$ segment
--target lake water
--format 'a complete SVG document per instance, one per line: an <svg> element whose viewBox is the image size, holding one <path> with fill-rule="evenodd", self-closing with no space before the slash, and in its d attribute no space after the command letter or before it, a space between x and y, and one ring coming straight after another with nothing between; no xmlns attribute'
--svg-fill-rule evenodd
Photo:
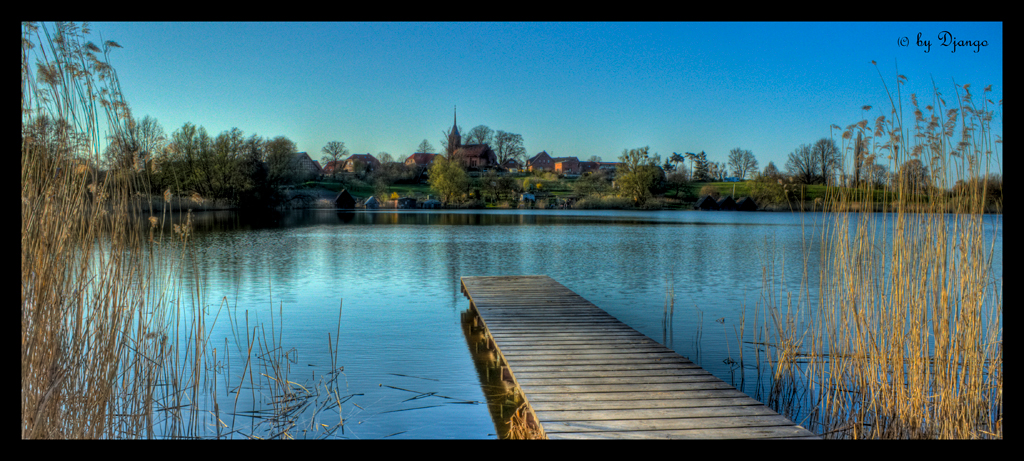
<svg viewBox="0 0 1024 461"><path fill-rule="evenodd" d="M336 380L345 425L330 436L365 439L394 438L496 438L496 433L459 319L470 304L460 292L460 276L548 275L640 332L690 358L715 375L756 397L758 382L751 345L744 346L745 367L739 367L741 337L752 340L754 306L761 296L762 272L770 253L779 269L785 264L785 282L793 291L801 285L804 250L818 254L820 214L758 212L502 210L340 212L330 209L251 215L238 212L205 212L194 215L195 268L203 281L202 306L209 308L210 346L218 348L217 386L200 404L209 407L215 391L224 424L245 434L273 435L271 429L251 427L256 419L240 416L243 410L259 410L260 391L247 388L236 394L228 383L238 383L245 360L245 314L251 326L262 321L267 335L279 338L291 381L312 391L332 369L328 335L337 342L337 365L344 368ZM293 437L320 437L340 420L337 407L312 416L316 404L306 407L307 420L289 431ZM994 274L1002 275L1002 216L993 216L997 247ZM816 287L817 259L808 260L808 283ZM212 416L205 415L203 425L213 428ZM670 310L667 300L670 291L676 296Z"/></svg>

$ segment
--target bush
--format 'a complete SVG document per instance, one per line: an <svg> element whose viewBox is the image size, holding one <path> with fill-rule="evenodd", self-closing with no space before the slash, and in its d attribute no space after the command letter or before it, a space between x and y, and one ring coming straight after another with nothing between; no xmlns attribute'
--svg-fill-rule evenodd
<svg viewBox="0 0 1024 461"><path fill-rule="evenodd" d="M700 190L699 197L703 197L709 195L715 200L719 199L721 195L716 187L709 184L704 186Z"/></svg>

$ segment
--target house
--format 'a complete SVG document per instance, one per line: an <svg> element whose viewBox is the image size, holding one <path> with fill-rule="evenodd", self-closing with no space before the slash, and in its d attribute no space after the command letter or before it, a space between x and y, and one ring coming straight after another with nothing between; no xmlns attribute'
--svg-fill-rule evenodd
<svg viewBox="0 0 1024 461"><path fill-rule="evenodd" d="M720 198L717 202L718 208L719 210L730 211L736 209L736 203L731 196L727 196Z"/></svg>
<svg viewBox="0 0 1024 461"><path fill-rule="evenodd" d="M523 167L522 164L515 159L510 159L500 165L501 167L510 172L515 173L524 168Z"/></svg>
<svg viewBox="0 0 1024 461"><path fill-rule="evenodd" d="M438 154L430 153L414 153L407 158L404 162L405 165L420 168L424 170L430 167Z"/></svg>
<svg viewBox="0 0 1024 461"><path fill-rule="evenodd" d="M412 209L416 208L416 199L409 197L404 197L396 199L387 201L388 208L407 209Z"/></svg>
<svg viewBox="0 0 1024 461"><path fill-rule="evenodd" d="M421 208L428 209L436 209L441 208L441 203L439 200L427 197L429 198L421 203Z"/></svg>
<svg viewBox="0 0 1024 461"><path fill-rule="evenodd" d="M532 202L536 201L536 197L534 194L530 193L522 193L520 196L520 201L527 202L527 201Z"/></svg>
<svg viewBox="0 0 1024 461"><path fill-rule="evenodd" d="M621 163L619 162L596 162L584 161L579 163L579 173L581 174L589 172L608 171L615 171Z"/></svg>
<svg viewBox="0 0 1024 461"><path fill-rule="evenodd" d="M526 169L529 171L554 171L554 161L546 151L542 151L526 161Z"/></svg>
<svg viewBox="0 0 1024 461"><path fill-rule="evenodd" d="M365 172L373 171L381 167L380 161L370 154L354 154L344 161L344 171L349 172L357 172L357 169L360 165L366 169L358 172L367 171Z"/></svg>
<svg viewBox="0 0 1024 461"><path fill-rule="evenodd" d="M339 161L330 161L325 164L322 170L325 176L331 176L337 173L344 171L345 160Z"/></svg>
<svg viewBox="0 0 1024 461"><path fill-rule="evenodd" d="M757 211L758 207L754 200L749 197L744 197L736 202L736 209L740 211Z"/></svg>
<svg viewBox="0 0 1024 461"><path fill-rule="evenodd" d="M554 165L553 168L556 173L564 175L578 175L581 173L579 160L575 157L562 157L558 158L553 158Z"/></svg>
<svg viewBox="0 0 1024 461"><path fill-rule="evenodd" d="M378 209L380 205L380 203L375 196L371 196L363 203L363 207L367 209Z"/></svg>
<svg viewBox="0 0 1024 461"><path fill-rule="evenodd" d="M305 152L299 152L294 155L293 161L294 167L299 176L304 176L308 178L314 178L323 175L323 169L318 162L314 160Z"/></svg>
<svg viewBox="0 0 1024 461"><path fill-rule="evenodd" d="M466 169L486 169L498 166L497 156L491 148L486 144L476 144L472 145L457 146L452 158L458 159Z"/></svg>
<svg viewBox="0 0 1024 461"><path fill-rule="evenodd" d="M694 209L705 210L718 210L718 203L710 195L706 195L695 203Z"/></svg>
<svg viewBox="0 0 1024 461"><path fill-rule="evenodd" d="M356 201L354 197L346 190L342 189L339 193L334 200L334 202L337 208L346 209L354 209Z"/></svg>

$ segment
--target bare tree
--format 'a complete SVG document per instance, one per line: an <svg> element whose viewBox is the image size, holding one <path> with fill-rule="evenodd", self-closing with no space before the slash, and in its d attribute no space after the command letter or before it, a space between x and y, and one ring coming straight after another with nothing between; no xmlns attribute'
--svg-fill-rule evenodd
<svg viewBox="0 0 1024 461"><path fill-rule="evenodd" d="M435 149L433 145L432 146L426 138L418 146L416 152L419 153L435 153L434 151Z"/></svg>
<svg viewBox="0 0 1024 461"><path fill-rule="evenodd" d="M786 165L787 172L794 180L803 184L811 184L815 182L819 168L816 157L812 153L811 146L804 144L793 151L789 156Z"/></svg>
<svg viewBox="0 0 1024 461"><path fill-rule="evenodd" d="M349 152L342 141L332 141L322 148L323 157L321 158L322 166L325 167L331 162L338 162L343 158L348 156ZM339 168L335 166L331 173L332 178L334 176Z"/></svg>
<svg viewBox="0 0 1024 461"><path fill-rule="evenodd" d="M591 162L596 162L598 163L602 162L602 158L601 157L596 155L593 155L587 160Z"/></svg>
<svg viewBox="0 0 1024 461"><path fill-rule="evenodd" d="M751 151L742 149L737 147L731 150L728 159L728 163L736 177L740 179L745 179L747 174L751 172L755 172L758 166L758 162Z"/></svg>
<svg viewBox="0 0 1024 461"><path fill-rule="evenodd" d="M386 152L379 152L376 157L381 164L385 164L395 162L394 157L390 154Z"/></svg>
<svg viewBox="0 0 1024 461"><path fill-rule="evenodd" d="M466 145L475 144L493 144L494 138L494 130L484 125L478 125L469 131L466 135L462 143Z"/></svg>
<svg viewBox="0 0 1024 461"><path fill-rule="evenodd" d="M494 143L492 148L496 155L499 164L503 164L509 160L515 160L522 164L525 164L526 151L523 143L523 139L520 134L510 133L500 130L499 129L494 137Z"/></svg>
<svg viewBox="0 0 1024 461"><path fill-rule="evenodd" d="M925 190L929 184L930 178L928 168L921 160L916 158L907 161L900 166L898 176L900 181L905 184L910 190L915 191Z"/></svg>
<svg viewBox="0 0 1024 461"><path fill-rule="evenodd" d="M811 148L812 154L815 158L817 163L817 174L821 182L826 185L834 184L834 172L841 167L839 150L834 140L827 138L820 138Z"/></svg>

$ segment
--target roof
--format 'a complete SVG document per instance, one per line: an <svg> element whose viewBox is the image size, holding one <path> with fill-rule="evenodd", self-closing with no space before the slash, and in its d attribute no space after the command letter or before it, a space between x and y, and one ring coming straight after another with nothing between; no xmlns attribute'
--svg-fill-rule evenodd
<svg viewBox="0 0 1024 461"><path fill-rule="evenodd" d="M752 198L748 197L744 197L736 202L737 209L742 210L757 210L758 207L756 203Z"/></svg>
<svg viewBox="0 0 1024 461"><path fill-rule="evenodd" d="M694 208L701 209L718 209L718 204L710 195L706 195L695 203Z"/></svg>
<svg viewBox="0 0 1024 461"><path fill-rule="evenodd" d="M366 154L354 154L349 157L346 161L351 160L360 160L364 162L379 164L379 160L370 154L368 153Z"/></svg>
<svg viewBox="0 0 1024 461"><path fill-rule="evenodd" d="M490 157L493 152L488 144L475 144L471 145L464 145L457 148L456 154L463 157Z"/></svg>
<svg viewBox="0 0 1024 461"><path fill-rule="evenodd" d="M411 159L417 166L424 166L428 164L433 160L435 156L440 154L428 153L414 153L407 158L405 162L408 163Z"/></svg>
<svg viewBox="0 0 1024 461"><path fill-rule="evenodd" d="M546 151L542 151L534 156L527 160L527 164L530 164L537 160L538 160L538 158L542 156L546 157L550 160L550 156Z"/></svg>

